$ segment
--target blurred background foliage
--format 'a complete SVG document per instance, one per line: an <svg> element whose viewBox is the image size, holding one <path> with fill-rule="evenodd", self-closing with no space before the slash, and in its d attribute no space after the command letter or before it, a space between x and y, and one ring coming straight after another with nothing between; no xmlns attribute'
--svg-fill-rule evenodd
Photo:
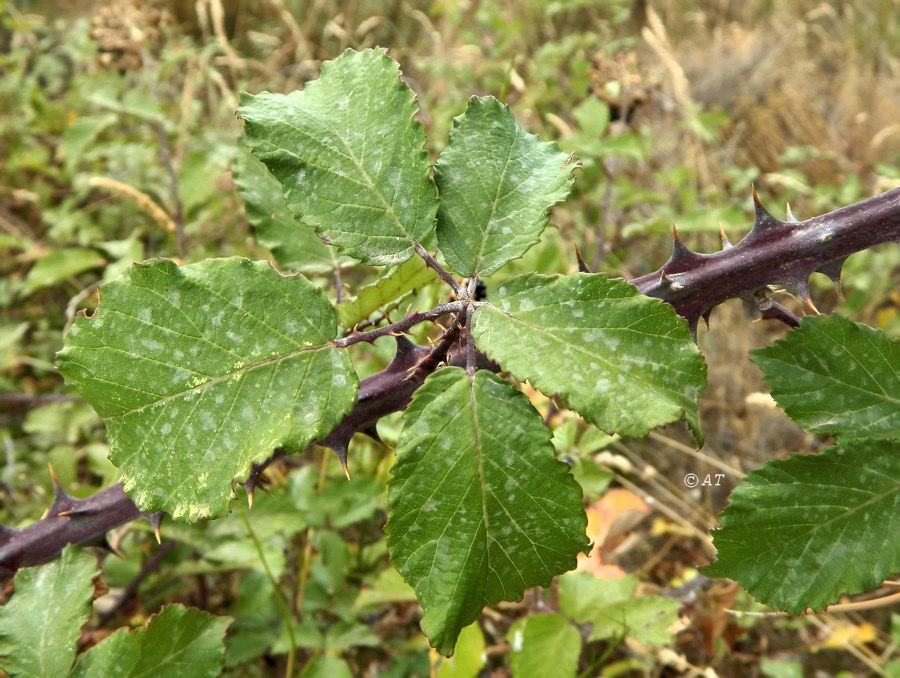
<svg viewBox="0 0 900 678"><path fill-rule="evenodd" d="M186 263L213 256L272 256L255 238L230 172L239 152L238 92L297 90L346 47L388 46L418 97L432 155L440 153L452 121L472 95L495 95L508 103L524 127L579 156L582 166L572 199L556 210L542 243L502 275L525 270L573 272L576 245L592 269L632 278L655 269L667 259L673 222L692 249L718 249L720 225L735 242L752 224L751 183L778 217L786 201L801 220L900 186L900 1L722 0L484 0L423 2L370 0L20 1L0 0L0 487L2 523L21 526L37 518L53 496L49 465L70 493L83 496L116 481L98 418L63 386L52 361L76 312L96 307L99 286L135 261L164 255ZM387 563L384 543L385 491L399 420L390 416L378 426L384 446L359 436L351 447L349 484L329 451L320 449L272 465L251 513L200 526L164 525L160 547L144 523L130 524L109 537L119 556L103 561L107 593L98 599L87 646L122 625L138 625L166 601L180 601L235 618L228 640L230 676L278 675L292 645L307 675L538 675L534 657L550 651L569 675L814 675L899 675L900 617L881 610L795 619L735 615L725 609L756 610L730 582L703 582L694 568L713 556L705 533L743 471L768 458L818 449L825 441L806 435L773 408L746 351L783 335L785 327L753 323L737 300L718 309L699 339L710 366L710 385L701 402L708 445L697 453L678 426L637 441L609 438L535 393L531 395L555 430L554 445L573 466L598 524L596 560L621 569L566 579L517 603L491 607L463 638L453 663L433 655L418 631L415 598ZM852 256L845 267L843 302L822 276L813 293L816 304L900 335L900 250L890 246ZM607 606L638 599L679 601L677 614L666 604L649 602L646 617L611 627L572 608L580 594ZM362 377L389 361L394 347L387 342L356 353ZM725 474L719 484L688 491L679 482L685 472ZM347 291L374 280L378 271L347 269L343 278ZM627 572L635 583L609 592L609 578ZM432 304L436 292L428 287L403 303ZM609 485L630 493L622 505L609 498ZM279 595L291 608L291 629L279 612ZM328 275L317 282L336 295Z"/></svg>

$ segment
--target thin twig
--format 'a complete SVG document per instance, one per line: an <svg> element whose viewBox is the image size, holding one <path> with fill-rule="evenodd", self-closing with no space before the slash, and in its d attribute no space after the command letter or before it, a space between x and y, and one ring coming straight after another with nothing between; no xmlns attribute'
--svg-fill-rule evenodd
<svg viewBox="0 0 900 678"><path fill-rule="evenodd" d="M186 248L186 239L184 231L183 207L180 195L178 177L173 164L170 143L165 130L161 122L157 120L153 124L159 141L161 159L169 177L171 202L172 206L172 218L175 228L177 248L179 259L184 259Z"/></svg>
<svg viewBox="0 0 900 678"><path fill-rule="evenodd" d="M452 275L437 262L424 248L419 242L414 243L414 251L425 261L426 265L434 270L443 281L449 285L458 296L461 295L461 287Z"/></svg>
<svg viewBox="0 0 900 678"><path fill-rule="evenodd" d="M353 344L363 342L371 343L381 337L404 333L420 322L435 320L440 317L452 313L458 313L464 310L464 303L460 301L454 301L425 312L417 312L395 323L373 330L351 334L350 336L333 340L332 345L337 348L345 348Z"/></svg>

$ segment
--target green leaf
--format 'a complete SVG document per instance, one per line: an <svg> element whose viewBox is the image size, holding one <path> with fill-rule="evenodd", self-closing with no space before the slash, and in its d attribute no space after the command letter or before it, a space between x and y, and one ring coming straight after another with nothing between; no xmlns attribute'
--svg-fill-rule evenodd
<svg viewBox="0 0 900 678"><path fill-rule="evenodd" d="M426 615L420 624L434 647L444 655L452 654L460 630L475 620L484 607L503 600L519 600L528 586L547 585L553 576L574 567L577 553L587 548L586 521L579 487L564 464L555 458L548 429L527 399L510 385L489 372L479 371L470 379L461 368L444 368L430 375L415 395L407 411L389 489L388 549L395 566L413 587Z"/></svg>
<svg viewBox="0 0 900 678"><path fill-rule="evenodd" d="M262 461L276 448L299 452L332 430L354 403L358 380L344 351L330 348L337 331L336 313L323 294L301 277L284 277L265 263L235 258L206 261L180 268L170 261L156 260L135 266L127 274L103 287L100 308L93 318L78 317L57 360L60 371L106 421L113 462L124 472L124 488L143 511L168 511L173 518L189 520L226 515L234 481L246 479L251 463Z"/></svg>
<svg viewBox="0 0 900 678"><path fill-rule="evenodd" d="M336 266L336 259L331 249L323 243L312 228L297 221L285 205L281 183L267 170L265 165L246 150L242 149L237 156L233 170L234 181L244 201L247 218L255 229L257 240L272 252L275 259L281 266L296 271L311 273L331 272Z"/></svg>
<svg viewBox="0 0 900 678"><path fill-rule="evenodd" d="M799 327L771 346L752 351L751 356L764 372L766 382L775 400L797 423L810 432L864 438L900 438L900 342L888 338L883 332L838 315L803 318Z"/></svg>
<svg viewBox="0 0 900 678"><path fill-rule="evenodd" d="M438 216L438 237L439 247L451 269L462 276L489 275L509 261L523 255L538 239L549 219L548 209L569 195L574 179L572 171L576 164L553 143L544 142L521 129L509 109L495 99L472 97L464 114L455 119L449 142L435 166L435 178L441 198Z"/></svg>
<svg viewBox="0 0 900 678"><path fill-rule="evenodd" d="M676 601L652 596L636 597L638 579L633 575L616 579L598 579L589 573L569 572L558 579L558 590L560 610L568 617L580 625L590 621L595 625L589 638L594 639L621 638L627 635L648 645L662 645L672 640L672 633L668 630L677 618L678 605Z"/></svg>
<svg viewBox="0 0 900 678"><path fill-rule="evenodd" d="M120 629L80 657L71 678L93 678L177 675L194 678L220 676L223 668L225 652L224 635L232 620L226 617L216 617L200 610L173 604L151 618L145 627L137 630Z"/></svg>
<svg viewBox="0 0 900 678"><path fill-rule="evenodd" d="M672 599L655 596L642 596L628 601L618 602L601 608L594 617L594 626L588 640L603 640L628 636L646 645L661 646L673 641L673 634L669 629L676 621L680 603Z"/></svg>
<svg viewBox="0 0 900 678"><path fill-rule="evenodd" d="M348 664L341 658L322 654L318 654L311 659L304 667L300 675L301 678L352 678L352 673Z"/></svg>
<svg viewBox="0 0 900 678"><path fill-rule="evenodd" d="M425 264L424 260L418 257L414 257L391 271L372 284L362 288L356 296L345 299L337 307L342 326L349 329L366 319L375 311L413 291L438 280L437 274Z"/></svg>
<svg viewBox="0 0 900 678"><path fill-rule="evenodd" d="M57 151L58 155L64 162L68 169L72 168L83 159L85 154L95 143L99 135L106 129L119 121L119 116L112 114L106 114L95 116L84 116L76 118L65 130L60 137Z"/></svg>
<svg viewBox="0 0 900 678"><path fill-rule="evenodd" d="M32 676L39 677L68 675L76 655L76 643L81 633L81 628L90 616L90 604L94 588L92 580L98 573L96 558L71 545L64 548L59 559L45 565L20 569L14 580L15 594L0 610L0 665L10 676Z"/></svg>
<svg viewBox="0 0 900 678"><path fill-rule="evenodd" d="M702 570L709 576L735 578L757 599L775 608L797 614L808 608L822 609L843 593L855 594L879 585L890 573L900 570L900 541L896 525L900 511L900 442L864 440L846 441L817 455L792 456L787 459L769 462L746 476L731 494L729 506L720 515L721 529L712 532L718 555L717 561Z"/></svg>
<svg viewBox="0 0 900 678"><path fill-rule="evenodd" d="M95 250L84 248L67 248L52 251L38 261L29 271L24 283L24 287L21 294L27 296L38 290L49 287L89 270L101 267L106 263L105 258Z"/></svg>
<svg viewBox="0 0 900 678"><path fill-rule="evenodd" d="M484 636L478 623L474 623L461 630L455 649L454 656L441 660L437 666L436 678L476 678L485 664L485 641Z"/></svg>
<svg viewBox="0 0 900 678"><path fill-rule="evenodd" d="M645 436L652 428L685 418L699 445L703 443L699 427L697 400L705 384L705 364L684 320L667 304L640 294L632 285L600 275L578 274L562 276L528 274L511 279L499 287L488 303L475 311L473 333L478 347L521 381L526 379L547 395L558 395L570 407L603 430L636 437Z"/></svg>
<svg viewBox="0 0 900 678"><path fill-rule="evenodd" d="M615 604L629 601L634 598L638 582L637 577L633 575L614 579L600 579L587 572L570 572L558 577L558 594L560 611L577 624L583 624L591 620L598 610Z"/></svg>
<svg viewBox="0 0 900 678"><path fill-rule="evenodd" d="M401 575L392 567L388 567L381 572L371 587L363 588L356 599L353 606L356 611L370 606L400 602L414 602L416 599L414 590L404 582Z"/></svg>
<svg viewBox="0 0 900 678"><path fill-rule="evenodd" d="M345 253L373 265L400 264L412 255L412 245L425 239L434 229L437 204L436 189L430 178L430 161L425 148L424 129L414 118L417 108L412 91L401 80L398 64L381 50L347 51L335 61L323 63L320 79L307 84L305 90L286 95L263 93L255 97L244 93L240 113L253 152L281 182L288 208L304 223L309 225Z"/></svg>
<svg viewBox="0 0 900 678"><path fill-rule="evenodd" d="M511 646L510 657L510 668L514 678L527 678L533 676L552 676L560 678L576 675L581 647L581 637L577 629L562 616L557 614L535 614L520 619L514 623L509 632Z"/></svg>

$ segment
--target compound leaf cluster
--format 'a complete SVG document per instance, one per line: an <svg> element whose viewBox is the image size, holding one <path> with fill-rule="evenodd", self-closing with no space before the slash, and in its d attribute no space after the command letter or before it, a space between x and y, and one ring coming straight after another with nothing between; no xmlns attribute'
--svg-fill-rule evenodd
<svg viewBox="0 0 900 678"><path fill-rule="evenodd" d="M900 342L890 340L883 333L835 315L805 318L786 338L752 353L779 405L808 431L835 435L838 442L818 455L795 456L767 463L747 476L733 491L729 506L720 516L721 528L713 533L718 559L704 570L708 575L735 578L756 598L778 609L798 614L807 608L822 609L844 593L859 593L878 585L900 568L900 361Z"/></svg>
<svg viewBox="0 0 900 678"><path fill-rule="evenodd" d="M283 267L310 272L330 272L338 258L324 243L368 264L394 267L336 308L319 288L301 276L285 277L267 264L239 259L212 260L181 267L165 260L142 263L104 287L99 312L76 321L59 356L59 369L107 421L113 460L125 474L125 487L141 509L193 520L227 513L233 485L276 449L301 451L314 441L346 440L371 422L371 393L361 391L345 347L413 326L381 326L370 336L355 328L364 321L379 324L410 292L443 279L454 291L451 301L415 319L439 319L447 344L443 353L405 343L381 379L403 376L393 411L408 405L389 490L388 549L424 609L423 627L438 651L451 654L461 631L489 604L521 598L524 589L568 570L587 544L581 491L567 467L555 458L548 427L511 380L527 381L609 433L641 437L654 428L683 418L701 445L697 399L705 384L705 366L686 322L668 304L644 296L631 284L597 274L523 275L490 286L487 300L475 299L476 279L495 274L539 240L552 208L572 189L574 159L522 130L506 107L491 98L474 98L456 120L447 147L432 167L412 92L383 50L347 51L300 93L245 95L240 112L254 158L244 158L237 178L254 224ZM752 354L778 403L807 431L838 438L825 453L767 463L740 483L714 537L720 556L706 572L737 579L762 601L793 613L875 585L900 567L896 523L900 508L900 348L877 331L834 316L804 319L786 339ZM666 605L621 603L621 614L648 644L664 638L660 625L674 613ZM683 289L688 270L712 258L676 251L676 269L653 284ZM624 626L594 617L596 639L621 634ZM768 237L779 224L759 215L754 238Z"/></svg>

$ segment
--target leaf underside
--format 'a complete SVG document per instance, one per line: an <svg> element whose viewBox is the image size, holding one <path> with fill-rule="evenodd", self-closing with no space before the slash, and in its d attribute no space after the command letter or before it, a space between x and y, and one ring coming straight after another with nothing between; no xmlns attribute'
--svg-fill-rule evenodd
<svg viewBox="0 0 900 678"><path fill-rule="evenodd" d="M831 316L809 317L802 319L799 327L772 345L752 352L751 357L762 369L773 397L793 420L810 432L857 438L900 439L900 341L892 340L882 332L836 314Z"/></svg>
<svg viewBox="0 0 900 678"><path fill-rule="evenodd" d="M436 649L446 655L452 654L460 631L477 617L485 606L504 600L519 600L528 586L547 585L553 576L575 567L577 553L587 549L586 524L580 489L566 465L556 459L547 427L527 399L510 385L489 372L479 371L470 379L461 368L444 368L428 377L407 410L389 490L388 549L396 568L414 588L425 613L421 626Z"/></svg>
<svg viewBox="0 0 900 678"><path fill-rule="evenodd" d="M732 492L729 505L720 516L721 529L712 532L718 554L716 562L704 568L705 575L731 578L740 582L756 599L773 607L796 614L809 607L819 611L843 593L858 593L879 585L891 573L900 569L900 442L861 440L840 443L818 455L799 455L768 463L748 475Z"/></svg>
<svg viewBox="0 0 900 678"><path fill-rule="evenodd" d="M288 207L299 220L312 227L344 253L373 265L399 264L413 255L412 244L422 242L435 228L437 201L422 125L414 119L417 108L411 89L401 81L399 67L382 49L359 52L348 50L334 61L324 63L318 80L308 83L304 90L285 95L264 92L256 96L243 94L239 112L245 123L245 131L252 151L280 181Z"/></svg>
<svg viewBox="0 0 900 678"><path fill-rule="evenodd" d="M473 332L478 347L518 379L527 380L546 394L560 396L565 404L607 432L642 438L653 428L685 418L699 445L703 443L699 425L697 400L705 384L705 364L684 320L678 317L668 304L643 296L632 285L597 274L578 274L564 276L524 275L505 282L483 307L476 309Z"/></svg>
<svg viewBox="0 0 900 678"><path fill-rule="evenodd" d="M522 256L538 239L549 219L548 208L567 197L574 180L572 171L576 164L553 143L543 142L520 127L507 106L492 98L471 98L464 114L455 119L448 144L435 165L435 179L441 198L438 216L438 240L440 249L451 269L461 276L489 275L511 260Z"/></svg>
<svg viewBox="0 0 900 678"><path fill-rule="evenodd" d="M167 511L173 518L189 520L226 515L234 481L246 479L251 463L267 458L276 447L298 452L333 429L354 403L358 381L345 352L329 346L337 331L336 313L322 293L301 277L284 277L265 263L233 258L210 260L179 268L171 261L157 260L137 265L120 278L104 286L100 307L94 318L78 317L57 360L60 371L105 420L110 441L110 459L124 472L124 488L142 511Z"/></svg>

